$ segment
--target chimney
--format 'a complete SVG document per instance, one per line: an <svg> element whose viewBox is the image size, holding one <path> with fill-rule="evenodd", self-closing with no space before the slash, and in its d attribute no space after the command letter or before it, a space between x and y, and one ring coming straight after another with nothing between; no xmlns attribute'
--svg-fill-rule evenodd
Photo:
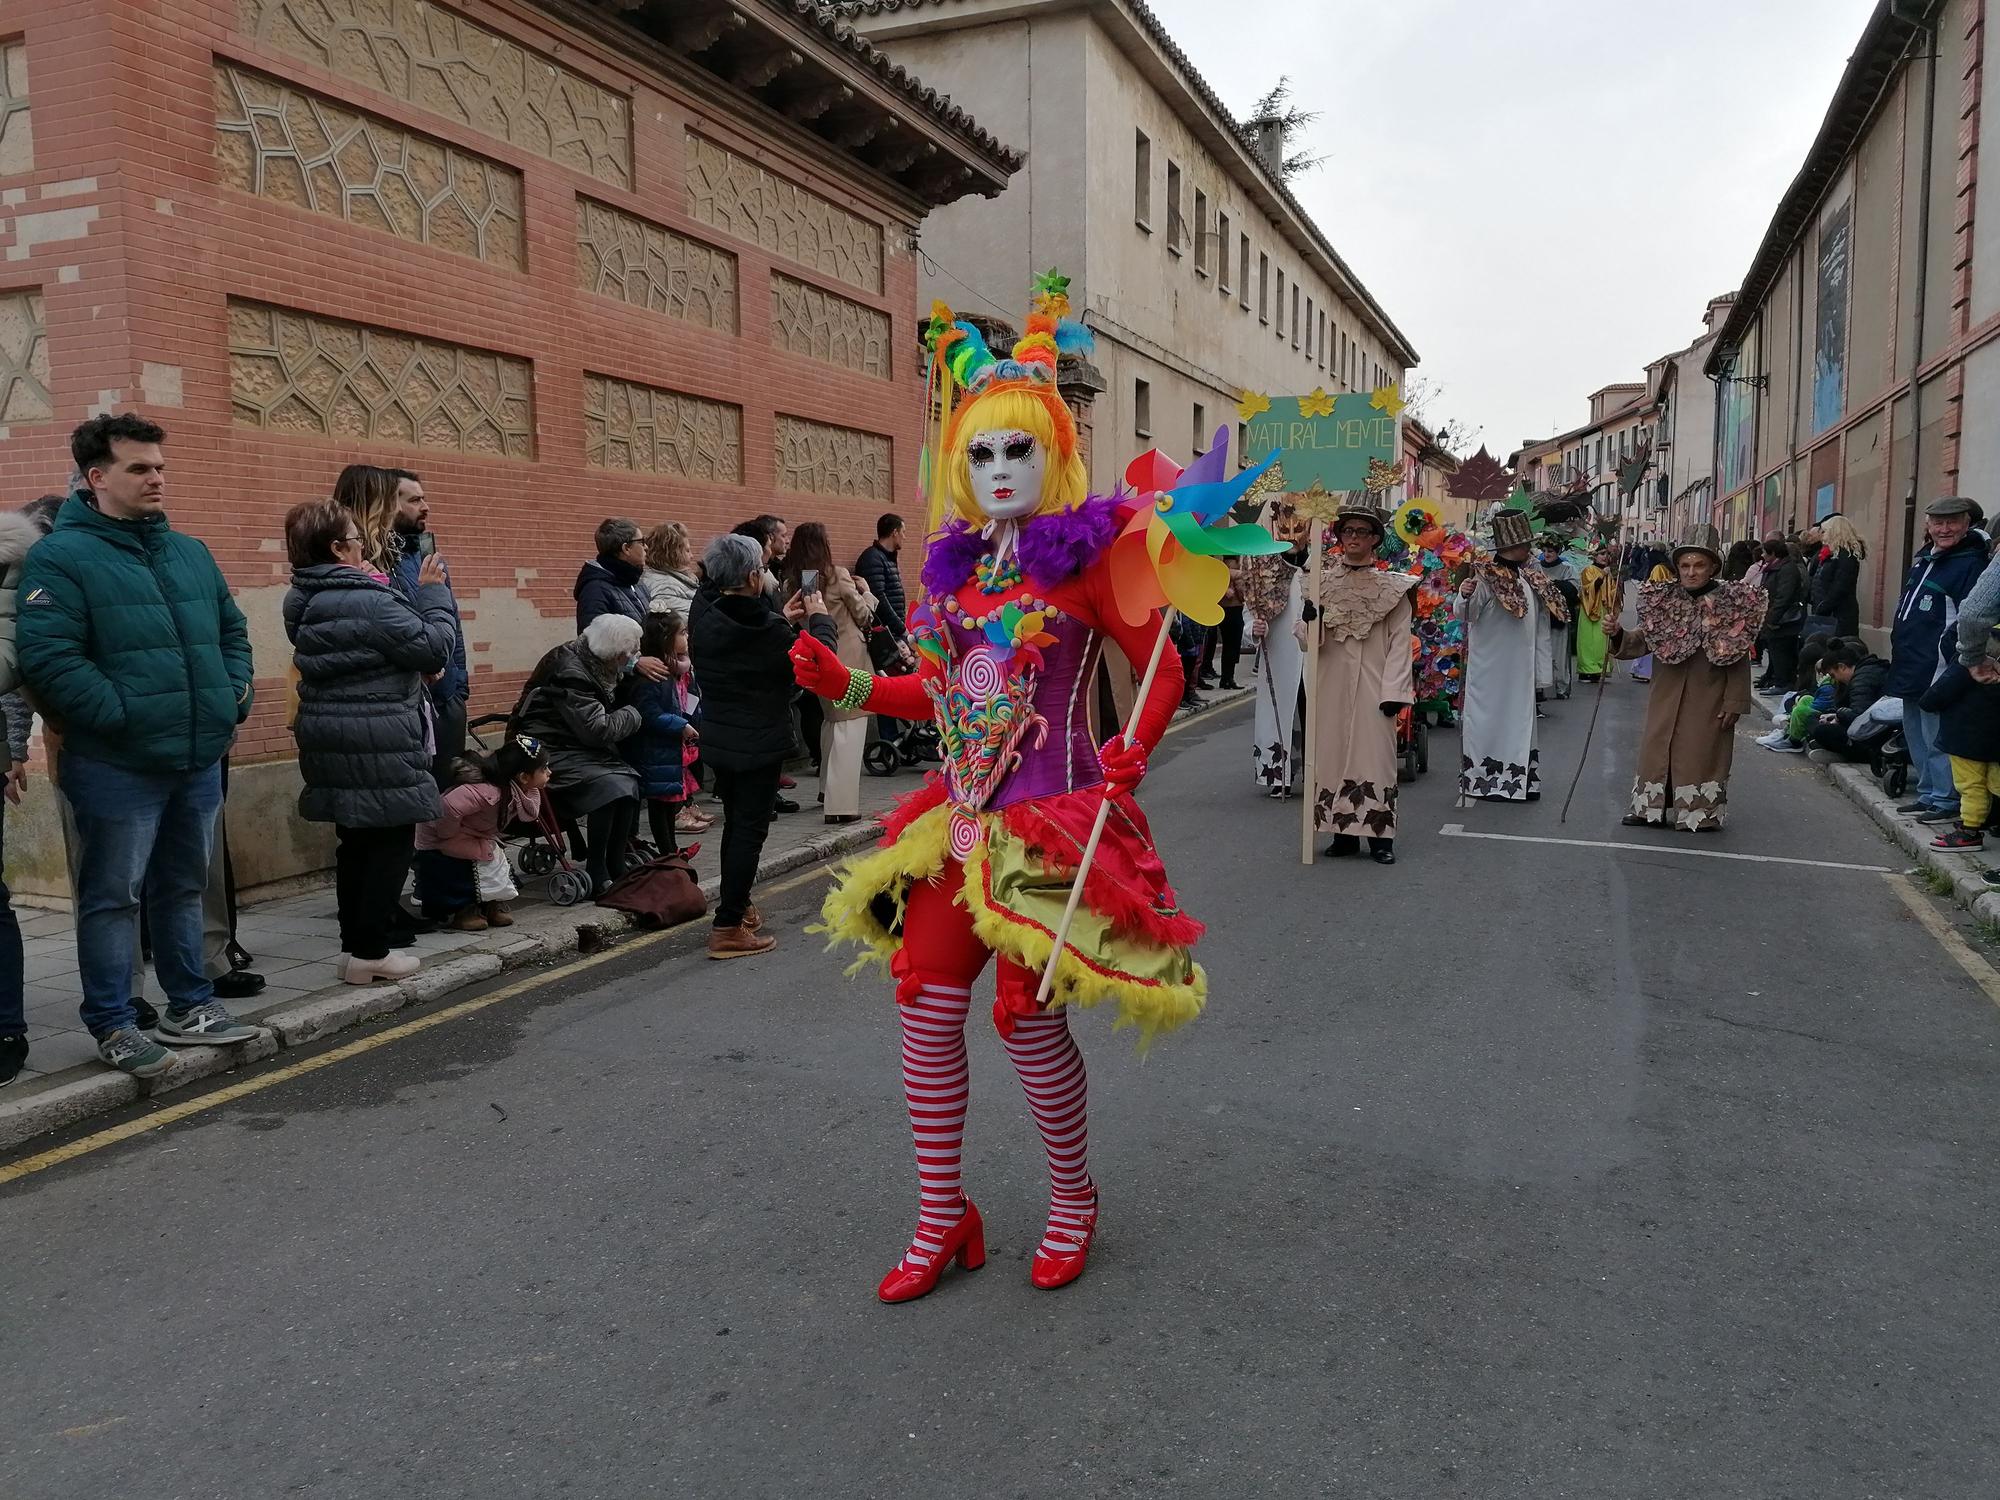
<svg viewBox="0 0 2000 1500"><path fill-rule="evenodd" d="M1273 176L1282 180L1285 149L1285 127L1282 118L1275 116L1266 116L1250 122L1252 133L1251 150Z"/></svg>

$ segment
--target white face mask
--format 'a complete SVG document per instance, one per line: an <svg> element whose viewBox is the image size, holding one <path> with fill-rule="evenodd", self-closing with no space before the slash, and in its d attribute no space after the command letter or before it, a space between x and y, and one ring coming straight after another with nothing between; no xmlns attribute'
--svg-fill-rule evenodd
<svg viewBox="0 0 2000 1500"><path fill-rule="evenodd" d="M996 520L1017 519L1035 512L1042 500L1046 453L1036 437L1021 430L991 430L974 433L966 443L973 496L984 515Z"/></svg>

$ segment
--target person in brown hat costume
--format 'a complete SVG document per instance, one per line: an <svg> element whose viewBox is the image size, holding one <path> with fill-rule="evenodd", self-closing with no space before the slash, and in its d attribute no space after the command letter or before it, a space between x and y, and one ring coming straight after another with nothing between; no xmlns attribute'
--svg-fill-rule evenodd
<svg viewBox="0 0 2000 1500"><path fill-rule="evenodd" d="M1492 518L1493 551L1476 554L1471 572L1462 585L1455 608L1467 626L1465 687L1461 734L1461 796L1497 801L1536 801L1540 795L1535 695L1543 680L1542 664L1549 659L1551 621L1568 621L1566 601L1530 559L1533 534L1528 516L1505 508Z"/></svg>
<svg viewBox="0 0 2000 1500"><path fill-rule="evenodd" d="M1629 811L1622 821L1631 826L1669 826L1686 832L1718 832L1724 825L1736 722L1751 706L1751 655L1767 601L1754 583L1719 581L1722 559L1718 531L1711 525L1696 525L1688 539L1673 550L1674 581L1643 584L1638 594L1638 630L1625 630L1614 620L1607 630L1617 659L1653 655L1653 677Z"/></svg>

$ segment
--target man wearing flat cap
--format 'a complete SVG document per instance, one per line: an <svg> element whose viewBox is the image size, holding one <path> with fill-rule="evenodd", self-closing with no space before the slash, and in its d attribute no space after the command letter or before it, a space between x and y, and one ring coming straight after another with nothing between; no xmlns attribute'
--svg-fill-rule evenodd
<svg viewBox="0 0 2000 1500"><path fill-rule="evenodd" d="M1965 497L1943 497L1926 506L1926 542L1911 563L1892 621L1890 668L1884 696L1900 697L1904 704L1904 734L1917 784L1913 799L1897 810L1928 823L1954 821L1959 808L1948 756L1938 748L1939 715L1922 710L1917 703L1946 665L1946 648L1957 651L1956 625L1961 603L1972 590L1986 564L1986 539L1974 529L1977 507Z"/></svg>

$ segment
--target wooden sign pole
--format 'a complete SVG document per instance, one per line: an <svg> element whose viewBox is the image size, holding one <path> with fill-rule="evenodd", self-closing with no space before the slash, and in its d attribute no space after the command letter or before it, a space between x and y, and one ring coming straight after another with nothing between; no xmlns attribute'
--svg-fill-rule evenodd
<svg viewBox="0 0 2000 1500"><path fill-rule="evenodd" d="M1321 634L1317 616L1321 591L1324 544L1322 535L1325 522L1317 514L1311 518L1308 538L1307 601L1316 616L1305 627L1307 644L1303 676L1304 748L1301 863L1310 867L1315 861L1314 840L1314 805L1316 801L1317 729L1315 698Z"/></svg>

